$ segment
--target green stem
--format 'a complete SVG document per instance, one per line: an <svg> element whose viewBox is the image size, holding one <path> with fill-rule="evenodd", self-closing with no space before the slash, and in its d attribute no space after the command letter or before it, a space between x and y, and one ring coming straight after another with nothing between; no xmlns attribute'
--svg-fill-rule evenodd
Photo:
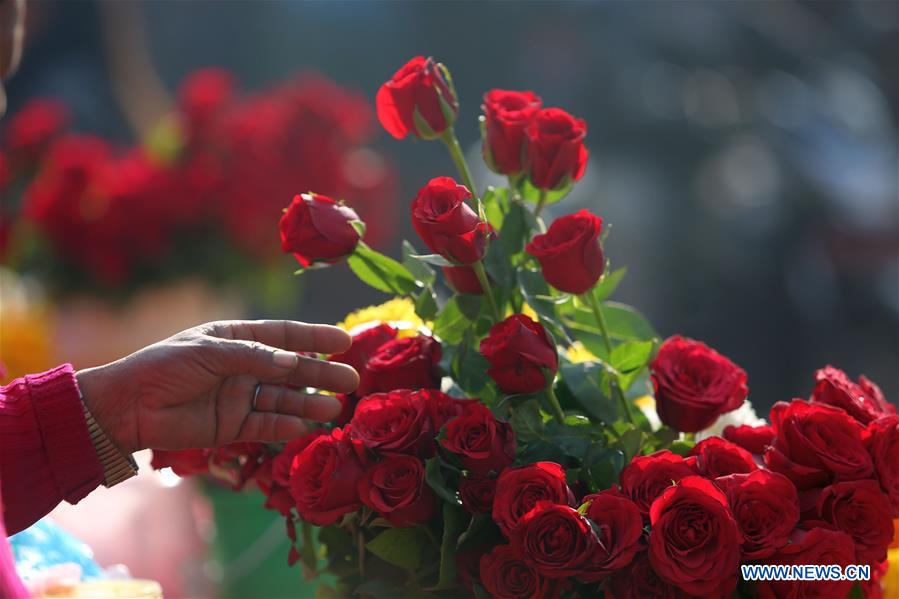
<svg viewBox="0 0 899 599"><path fill-rule="evenodd" d="M548 190L540 189L539 199L534 211L534 216L539 217L546 205L548 198Z"/></svg>
<svg viewBox="0 0 899 599"><path fill-rule="evenodd" d="M464 184L469 188L475 199L478 206L480 203L480 196L458 140L455 134L453 127L448 127L440 137L441 141L445 144L459 172L463 179Z"/></svg>
<svg viewBox="0 0 899 599"><path fill-rule="evenodd" d="M477 262L471 265L478 279L486 297L495 322L502 320L493 295L492 290L483 262Z"/></svg>
<svg viewBox="0 0 899 599"><path fill-rule="evenodd" d="M581 296L590 306L599 327L603 340L606 349L610 359L613 350L609 333L599 302L593 294L591 289ZM628 420L631 424L635 424L635 420L629 403L618 383L616 375L612 382L613 391L618 398Z"/></svg>
<svg viewBox="0 0 899 599"><path fill-rule="evenodd" d="M553 380L550 379L546 388L546 394L553 409L556 418L560 424L564 422L565 416L557 397L553 388Z"/></svg>

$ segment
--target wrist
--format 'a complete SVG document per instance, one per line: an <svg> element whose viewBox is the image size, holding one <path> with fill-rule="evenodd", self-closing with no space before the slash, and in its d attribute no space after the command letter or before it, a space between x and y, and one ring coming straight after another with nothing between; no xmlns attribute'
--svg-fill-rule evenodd
<svg viewBox="0 0 899 599"><path fill-rule="evenodd" d="M110 371L111 365L77 371L75 375L81 397L86 410L96 422L99 428L117 450L127 456L141 449L134 435L129 432L128 419L128 411L123 392Z"/></svg>

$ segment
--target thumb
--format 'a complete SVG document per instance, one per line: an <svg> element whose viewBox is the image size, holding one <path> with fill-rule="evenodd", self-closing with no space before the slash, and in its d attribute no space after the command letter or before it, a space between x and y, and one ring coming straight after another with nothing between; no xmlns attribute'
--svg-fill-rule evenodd
<svg viewBox="0 0 899 599"><path fill-rule="evenodd" d="M225 376L244 374L249 374L261 381L277 382L287 380L299 362L299 356L294 352L272 347L256 341L236 340L217 340L218 358L223 371L218 374Z"/></svg>

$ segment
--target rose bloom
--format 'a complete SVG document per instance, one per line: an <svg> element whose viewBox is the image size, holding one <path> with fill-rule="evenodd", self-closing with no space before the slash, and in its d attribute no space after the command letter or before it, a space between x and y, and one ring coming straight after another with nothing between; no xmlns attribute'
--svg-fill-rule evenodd
<svg viewBox="0 0 899 599"><path fill-rule="evenodd" d="M628 566L613 573L605 585L605 599L689 599L686 593L660 578L653 569L646 552L642 552L635 557Z"/></svg>
<svg viewBox="0 0 899 599"><path fill-rule="evenodd" d="M872 480L860 480L832 484L824 489L817 499L817 517L851 536L855 542L857 557L860 563L870 563L881 562L886 559L886 551L893 538L893 524L889 499L881 490L879 484Z"/></svg>
<svg viewBox="0 0 899 599"><path fill-rule="evenodd" d="M860 376L857 384L849 379L845 372L829 365L815 372L816 385L813 390L809 401L813 403L822 403L841 408L865 425L883 415L897 412L895 407L887 402L880 388L864 376Z"/></svg>
<svg viewBox="0 0 899 599"><path fill-rule="evenodd" d="M356 394L363 396L378 392L391 391L397 389L439 388L440 379L438 367L441 356L441 347L439 342L427 335L419 335L414 337L407 337L391 340L380 346L369 358L360 372L360 383Z"/></svg>
<svg viewBox="0 0 899 599"><path fill-rule="evenodd" d="M745 449L755 455L763 455L766 449L774 440L774 430L769 424L757 426L743 425L738 426L730 425L724 428L722 435L727 440Z"/></svg>
<svg viewBox="0 0 899 599"><path fill-rule="evenodd" d="M726 496L710 481L698 476L684 478L664 492L652 505L650 510L651 530L649 538L649 556L653 567L661 578L691 594L704 595L722 591L725 595L734 589L740 557L741 534L728 506Z"/></svg>
<svg viewBox="0 0 899 599"><path fill-rule="evenodd" d="M385 393L378 393L367 396L358 403L354 415L347 428L350 437L360 442L365 449L380 452L405 453L426 456L432 455L435 448L434 436L425 395L409 390L399 390Z"/></svg>
<svg viewBox="0 0 899 599"><path fill-rule="evenodd" d="M514 430L508 423L497 421L488 407L478 403L468 405L465 413L447 422L445 435L441 442L443 448L459 457L463 467L475 476L484 476L493 471L498 472L512 463L515 457L516 441Z"/></svg>
<svg viewBox="0 0 899 599"><path fill-rule="evenodd" d="M398 140L410 133L422 138L434 138L452 125L458 112L458 101L446 78L442 65L435 62L433 58L418 56L411 59L386 82L379 89L376 96L376 107L378 119L385 130ZM416 112L421 122L417 122Z"/></svg>
<svg viewBox="0 0 899 599"><path fill-rule="evenodd" d="M374 354L386 343L396 338L398 333L397 329L387 323L381 323L361 330L352 336L352 346L344 353L331 355L328 361L346 364L351 366L360 373L364 371L365 366Z"/></svg>
<svg viewBox="0 0 899 599"><path fill-rule="evenodd" d="M742 548L745 559L758 559L771 556L787 543L800 518L799 498L795 487L786 476L765 470L757 470L752 472L732 474L716 479L715 483L725 494L734 517L743 535Z"/></svg>
<svg viewBox="0 0 899 599"><path fill-rule="evenodd" d="M700 474L710 478L715 478L736 473L747 473L758 469L751 453L737 445L718 437L711 437L697 443L688 455L697 457L696 464Z"/></svg>
<svg viewBox="0 0 899 599"><path fill-rule="evenodd" d="M267 459L253 477L260 489L266 496L265 508L275 510L285 516L289 515L295 504L290 491L290 471L295 457L318 437L329 435L328 431L321 429L315 429L301 437L288 442L282 451Z"/></svg>
<svg viewBox="0 0 899 599"><path fill-rule="evenodd" d="M424 401L431 424L431 429L436 432L441 430L446 423L452 419L465 413L471 404L478 403L478 399L456 398L435 389L423 389L414 394L422 401Z"/></svg>
<svg viewBox="0 0 899 599"><path fill-rule="evenodd" d="M866 430L843 410L823 404L810 404L801 400L795 400L789 403L777 402L771 409L770 416L776 436L773 445L766 450L764 457L767 467L790 478L800 491L823 486L835 480L852 480L871 477L873 470L872 460L865 446L868 434Z"/></svg>
<svg viewBox="0 0 899 599"><path fill-rule="evenodd" d="M453 267L443 267L442 269L448 284L455 292L473 295L483 295L483 289L479 280L471 266L455 266Z"/></svg>
<svg viewBox="0 0 899 599"><path fill-rule="evenodd" d="M495 547L492 551L481 558L480 565L480 581L493 599L553 599L558 597L560 589L558 582L541 575L521 558L510 545L501 545Z"/></svg>
<svg viewBox="0 0 899 599"><path fill-rule="evenodd" d="M473 514L483 513L488 515L492 511L496 489L497 479L493 478L472 476L466 476L461 478L459 486L460 499L464 508L469 512Z"/></svg>
<svg viewBox="0 0 899 599"><path fill-rule="evenodd" d="M449 177L437 177L429 181L427 185L421 188L413 201L411 210L413 227L430 250L457 264L466 265L480 261L486 255L489 227L466 202L472 197L470 190Z"/></svg>
<svg viewBox="0 0 899 599"><path fill-rule="evenodd" d="M561 505L548 501L541 501L531 510L522 516L510 535L510 543L523 560L547 578L565 578L581 574L597 545L597 538L589 521L575 509L566 505Z"/></svg>
<svg viewBox="0 0 899 599"><path fill-rule="evenodd" d="M517 175L522 171L526 137L525 129L542 106L542 99L531 91L514 91L495 89L485 93L482 109L484 114L483 121L483 129L482 152L485 162L492 171L505 175Z"/></svg>
<svg viewBox="0 0 899 599"><path fill-rule="evenodd" d="M695 457L686 459L668 450L662 450L647 456L637 456L620 472L619 480L622 492L633 500L643 514L648 514L652 503L667 489L673 484L685 477L698 474Z"/></svg>
<svg viewBox="0 0 899 599"><path fill-rule="evenodd" d="M526 169L532 184L541 190L552 190L561 188L581 178L585 172L589 153L584 145L587 128L585 122L558 108L546 108L536 113L526 129L527 145Z"/></svg>
<svg viewBox="0 0 899 599"><path fill-rule="evenodd" d="M351 222L361 222L357 214L350 208L320 194L308 193L295 196L292 203L285 211L279 222L282 252L291 253L303 267L308 267L316 263L334 263L353 253L361 237L358 231L352 226Z"/></svg>
<svg viewBox="0 0 899 599"><path fill-rule="evenodd" d="M583 209L576 213L561 217L553 222L546 233L535 236L527 245L525 250L539 261L543 276L550 285L563 292L575 294L582 294L590 290L600 278L604 270L605 262L599 238L602 226L602 219Z"/></svg>
<svg viewBox="0 0 899 599"><path fill-rule="evenodd" d="M899 416L892 415L878 419L868 426L871 433L870 452L872 456L876 475L882 488L890 499L892 507L892 514L894 518L899 518Z"/></svg>
<svg viewBox="0 0 899 599"><path fill-rule="evenodd" d="M844 533L823 528L814 528L808 531L796 530L791 537L791 542L763 563L777 565L804 565L815 564L838 565L843 568L854 563L856 559L854 545L851 537ZM831 599L839 597L848 597L853 581L760 581L755 584L759 599Z"/></svg>
<svg viewBox="0 0 899 599"><path fill-rule="evenodd" d="M358 492L362 502L382 516L394 527L406 527L428 522L436 513L437 497L425 481L425 469L423 463L418 458L402 455L389 455L368 469L358 484Z"/></svg>
<svg viewBox="0 0 899 599"><path fill-rule="evenodd" d="M15 160L22 159L29 162L38 160L54 138L64 130L70 121L69 111L63 103L54 99L36 99L30 101L16 113L10 116L5 131L5 148Z"/></svg>
<svg viewBox="0 0 899 599"><path fill-rule="evenodd" d="M505 394L533 393L544 389L551 380L558 368L558 359L554 343L542 325L523 314L514 314L491 327L488 336L480 342L480 352L492 366L487 373Z"/></svg>
<svg viewBox="0 0 899 599"><path fill-rule="evenodd" d="M574 497L567 484L564 469L558 464L551 462L537 462L522 467L505 469L498 477L492 515L494 520L504 535L508 536L521 518L541 501L548 501L562 505L573 505Z"/></svg>
<svg viewBox="0 0 899 599"><path fill-rule="evenodd" d="M353 446L353 442L339 428L333 430L330 435L318 437L294 458L290 473L290 486L291 494L296 502L296 509L302 519L318 526L326 526L336 523L345 514L360 509L361 504L357 490L357 483L364 473L363 465L360 461L358 449Z"/></svg>
<svg viewBox="0 0 899 599"><path fill-rule="evenodd" d="M591 522L598 540L581 576L585 581L597 581L605 578L629 564L640 547L643 531L643 520L640 510L632 500L614 491L605 491L584 497L583 503L589 503L585 515Z"/></svg>
<svg viewBox="0 0 899 599"><path fill-rule="evenodd" d="M664 342L650 365L658 414L662 422L681 432L697 432L711 425L719 415L739 408L748 395L747 378L744 370L703 343L675 335Z"/></svg>

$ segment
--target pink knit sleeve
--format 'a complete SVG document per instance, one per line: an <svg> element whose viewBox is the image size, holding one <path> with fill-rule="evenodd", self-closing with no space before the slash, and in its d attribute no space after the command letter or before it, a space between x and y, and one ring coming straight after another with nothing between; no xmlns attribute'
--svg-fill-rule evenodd
<svg viewBox="0 0 899 599"><path fill-rule="evenodd" d="M103 482L103 471L90 439L73 369L67 364L44 373L21 378L0 389L0 494L7 534L13 534L27 527L51 511L61 500L76 503Z"/></svg>

